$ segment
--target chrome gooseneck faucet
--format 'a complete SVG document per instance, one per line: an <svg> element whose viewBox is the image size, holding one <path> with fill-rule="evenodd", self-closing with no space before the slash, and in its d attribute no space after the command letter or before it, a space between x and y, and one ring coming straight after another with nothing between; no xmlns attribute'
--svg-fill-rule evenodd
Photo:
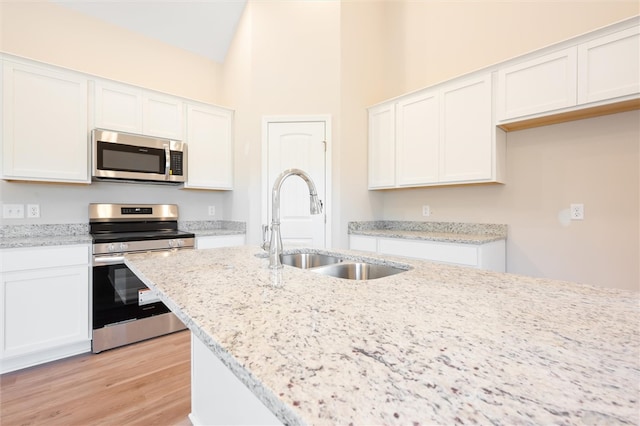
<svg viewBox="0 0 640 426"><path fill-rule="evenodd" d="M307 184L310 194L310 214L320 214L322 211L322 203L318 198L316 188L310 176L305 172L299 169L287 169L280 174L276 179L272 191L272 210L271 231L270 240L266 239L268 229L267 225L263 226L263 243L262 247L266 250L268 244L269 258L269 268L276 269L283 267L280 258L283 249L280 230L280 193L281 187L285 179L292 175L296 175L302 178Z"/></svg>

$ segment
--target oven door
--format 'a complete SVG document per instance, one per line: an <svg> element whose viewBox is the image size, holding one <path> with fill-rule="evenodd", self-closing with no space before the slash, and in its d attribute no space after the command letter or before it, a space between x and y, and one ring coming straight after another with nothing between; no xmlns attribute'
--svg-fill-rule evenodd
<svg viewBox="0 0 640 426"><path fill-rule="evenodd" d="M93 330L104 327L162 314L170 311L158 298L154 291L150 290L124 263L124 256L94 256L93 267Z"/></svg>

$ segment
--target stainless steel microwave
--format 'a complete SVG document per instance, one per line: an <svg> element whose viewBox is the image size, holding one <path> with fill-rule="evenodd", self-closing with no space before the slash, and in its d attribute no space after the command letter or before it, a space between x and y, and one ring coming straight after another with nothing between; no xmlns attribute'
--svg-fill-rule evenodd
<svg viewBox="0 0 640 426"><path fill-rule="evenodd" d="M187 146L185 142L94 128L92 132L92 149L93 153L92 168L92 176L94 180L114 180L178 184L186 181L186 166Z"/></svg>

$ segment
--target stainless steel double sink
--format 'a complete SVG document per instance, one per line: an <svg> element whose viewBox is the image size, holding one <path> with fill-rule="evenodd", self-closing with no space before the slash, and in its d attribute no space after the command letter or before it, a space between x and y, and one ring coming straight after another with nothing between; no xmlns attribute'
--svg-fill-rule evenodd
<svg viewBox="0 0 640 426"><path fill-rule="evenodd" d="M316 253L294 253L290 254L281 254L281 264L309 270L315 273L344 279L355 280L369 280L381 278L397 274L408 270L395 266L387 265L356 261L352 261L339 256Z"/></svg>

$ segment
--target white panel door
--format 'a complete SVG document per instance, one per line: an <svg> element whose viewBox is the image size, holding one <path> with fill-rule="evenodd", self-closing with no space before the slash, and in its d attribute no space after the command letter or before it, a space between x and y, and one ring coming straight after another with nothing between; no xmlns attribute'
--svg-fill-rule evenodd
<svg viewBox="0 0 640 426"><path fill-rule="evenodd" d="M493 162L493 135L495 130L491 124L492 120L491 75L487 74L481 77L465 81L448 86L441 91L441 137L440 160L440 182L458 182L491 179Z"/></svg>
<svg viewBox="0 0 640 426"><path fill-rule="evenodd" d="M268 195L268 219L270 224L272 211L271 196L273 187L277 177L285 170L293 168L301 169L310 175L316 187L319 199L324 203L323 214L310 215L310 199L308 185L299 176L290 176L282 184L280 195L280 228L284 247L295 245L301 245L315 247L326 247L325 215L328 204L326 197L326 124L323 120L315 122L268 122L267 133L268 178L264 189Z"/></svg>
<svg viewBox="0 0 640 426"><path fill-rule="evenodd" d="M121 131L139 134L143 133L142 118L143 111L142 90L136 87L115 83L98 81L95 85L95 127L111 130Z"/></svg>
<svg viewBox="0 0 640 426"><path fill-rule="evenodd" d="M628 95L637 94L640 90L640 26L622 31L579 45L578 50L578 103L593 102Z"/></svg>
<svg viewBox="0 0 640 426"><path fill-rule="evenodd" d="M380 105L369 109L369 120L368 129L369 133L368 171L369 189L384 188L389 188L395 186L395 103L387 103L389 104Z"/></svg>
<svg viewBox="0 0 640 426"><path fill-rule="evenodd" d="M188 178L184 188L233 190L233 111L213 106L202 104L187 104L187 157L188 161L187 170Z"/></svg>
<svg viewBox="0 0 640 426"><path fill-rule="evenodd" d="M145 92L143 95L143 134L183 141L184 137L184 128L183 124L184 112L184 104L181 99L156 93Z"/></svg>
<svg viewBox="0 0 640 426"><path fill-rule="evenodd" d="M414 185L434 183L438 182L439 154L439 99L437 90L432 90L404 98L397 103L396 120L397 125L396 136L396 172L398 185Z"/></svg>
<svg viewBox="0 0 640 426"><path fill-rule="evenodd" d="M44 67L15 62L5 61L3 68L3 94L2 98L3 110L1 130L2 134L3 177L7 179L84 183L89 181L89 155L87 127L87 107L88 97L86 76L50 67Z"/></svg>
<svg viewBox="0 0 640 426"><path fill-rule="evenodd" d="M575 106L577 101L577 48L573 47L505 68L500 70L498 76L498 120L505 120L528 115L546 112L561 108Z"/></svg>

